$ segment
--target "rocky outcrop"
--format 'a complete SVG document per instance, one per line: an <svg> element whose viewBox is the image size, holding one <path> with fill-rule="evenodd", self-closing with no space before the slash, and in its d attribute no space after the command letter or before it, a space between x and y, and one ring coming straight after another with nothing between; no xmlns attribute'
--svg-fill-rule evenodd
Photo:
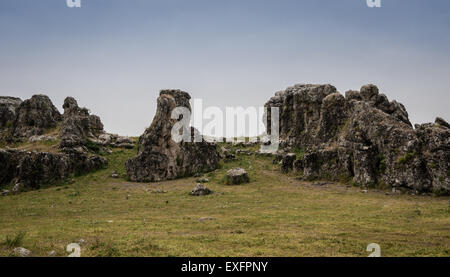
<svg viewBox="0 0 450 277"><path fill-rule="evenodd" d="M16 114L16 110L20 105L23 102L20 98L4 96L0 96L0 130L9 127L7 128L12 127L12 125L15 119Z"/></svg>
<svg viewBox="0 0 450 277"><path fill-rule="evenodd" d="M24 138L28 138L35 135L42 135L45 130L55 128L62 121L62 117L47 95L35 95L31 98L24 101L17 107L14 121L12 127L12 137L17 139Z"/></svg>
<svg viewBox="0 0 450 277"><path fill-rule="evenodd" d="M68 154L64 153L33 152L9 149L5 150L0 149L0 162L3 166L0 169L0 184L19 183L28 189L35 189L39 188L43 185L64 181L72 175L87 173L104 167L107 163L106 159L99 156L81 152Z"/></svg>
<svg viewBox="0 0 450 277"><path fill-rule="evenodd" d="M81 146L87 144L89 139L96 139L100 134L104 133L103 129L103 125L99 117L95 115L90 115L88 109L79 107L76 100L71 97L67 97L64 102L63 107L64 110L63 121L60 132L61 139L60 144L60 149L68 149Z"/></svg>
<svg viewBox="0 0 450 277"><path fill-rule="evenodd" d="M287 155L282 159L283 171L295 170L302 173L304 178L309 179L318 178L348 180L363 186L388 186L424 192L432 191L446 194L450 193L449 176L449 129L444 119L437 119L436 123L416 126L416 131L411 125L405 107L396 101L389 101L384 94L380 94L378 88L373 85L363 86L360 91L348 91L343 97L332 85L297 85L278 93L266 103L266 107L280 107L280 140L283 148L302 152L303 156L294 158ZM269 123L271 117L269 108L268 117Z"/></svg>
<svg viewBox="0 0 450 277"><path fill-rule="evenodd" d="M150 126L139 139L138 148L138 154L135 158L131 159L126 162L126 169L131 180L144 182L147 181L158 181L179 178L177 177L191 176L199 172L206 172L211 171L217 168L219 160L219 155L215 144L209 143L202 138L200 142L194 142L195 137L201 136L198 131L191 127L191 142L183 141L178 143L173 140L171 133L172 129L178 120L171 117L173 111L175 107L186 107L190 112L191 108L189 103L190 97L188 93L178 90L162 90L157 101L157 109L156 114Z"/></svg>
<svg viewBox="0 0 450 277"><path fill-rule="evenodd" d="M81 174L90 172L103 167L107 164L107 160L103 157L94 154L91 148L85 145L87 139L103 133L103 125L97 116L89 115L88 109L80 108L72 97L67 98L63 106L65 111L63 117L58 111L46 95L36 95L29 99L24 101L16 108L12 127L7 139L11 141L25 139L30 142L36 142L61 139L60 146L61 151L54 153L31 151L23 151L15 149L0 150L0 185L11 184L24 189L35 189L43 185L63 181L73 174ZM61 125L59 137L55 135L42 135L46 131L54 130Z"/></svg>

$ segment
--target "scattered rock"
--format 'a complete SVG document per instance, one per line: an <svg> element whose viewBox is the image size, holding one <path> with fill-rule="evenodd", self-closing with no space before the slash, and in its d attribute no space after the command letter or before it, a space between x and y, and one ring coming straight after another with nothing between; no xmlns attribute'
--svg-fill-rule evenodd
<svg viewBox="0 0 450 277"><path fill-rule="evenodd" d="M208 183L209 181L209 179L207 178L201 178L197 179L197 182L200 183Z"/></svg>
<svg viewBox="0 0 450 277"><path fill-rule="evenodd" d="M212 191L202 184L197 184L190 194L194 196L201 196L208 195L212 193Z"/></svg>
<svg viewBox="0 0 450 277"><path fill-rule="evenodd" d="M243 169L241 168L235 168L228 170L226 174L226 183L229 185L238 185L244 183L248 183L249 181L248 173Z"/></svg>
<svg viewBox="0 0 450 277"><path fill-rule="evenodd" d="M110 176L112 178L118 178L121 176L115 171L113 171Z"/></svg>
<svg viewBox="0 0 450 277"><path fill-rule="evenodd" d="M79 245L82 245L86 243L86 240L82 239L81 238L78 242Z"/></svg>
<svg viewBox="0 0 450 277"><path fill-rule="evenodd" d="M192 111L189 103L190 97L188 93L178 90L162 90L159 97L156 114L151 125L139 139L138 148L138 154L135 158L129 159L126 163L126 168L129 176L132 181L145 182L149 182L173 179L180 177L191 176L200 172L207 172L215 170L218 166L219 162L219 153L217 152L216 145L205 141L202 136L196 129L192 127L185 131L190 131L191 142L183 141L177 143L172 138L172 129L179 120L172 118L172 112L176 107L185 108Z"/></svg>
<svg viewBox="0 0 450 277"><path fill-rule="evenodd" d="M52 257L56 256L56 251L52 250L54 251L50 251L48 254L48 256Z"/></svg>
<svg viewBox="0 0 450 277"><path fill-rule="evenodd" d="M2 190L1 195L4 196L8 196L10 192L9 190Z"/></svg>
<svg viewBox="0 0 450 277"><path fill-rule="evenodd" d="M201 218L197 221L203 222L204 221L208 221L215 220L215 218L209 217L203 217Z"/></svg>
<svg viewBox="0 0 450 277"><path fill-rule="evenodd" d="M13 255L19 257L27 257L31 255L31 251L25 248L21 247L18 247L13 249Z"/></svg>

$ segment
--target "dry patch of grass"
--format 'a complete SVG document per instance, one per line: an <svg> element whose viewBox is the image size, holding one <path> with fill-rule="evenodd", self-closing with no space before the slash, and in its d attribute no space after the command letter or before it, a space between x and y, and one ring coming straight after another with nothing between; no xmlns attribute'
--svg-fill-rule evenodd
<svg viewBox="0 0 450 277"><path fill-rule="evenodd" d="M135 183L122 179L113 179L108 176L114 170L121 174L125 174L124 161L135 154L136 150L116 150L108 158L110 163L108 168L95 173L75 178L75 182L12 196L0 197L0 242L13 237L20 232L27 232L18 244L28 249L36 256L46 256L49 251L55 250L58 256L68 256L64 249L68 244L82 239L86 241L81 247L81 256L367 256L366 248L369 243L379 243L383 256L450 256L450 197L441 198L403 195L386 195L382 192L373 191L363 194L359 189L335 183L323 187L298 180L294 177L281 174L278 165L273 165L270 158L238 155L238 160L228 163L222 163L220 169L204 175L211 180L207 186L215 193L202 197L190 197L189 193L195 185L195 177L155 183ZM239 166L248 171L252 182L239 186L225 186L223 176L228 169ZM0 245L0 256L8 256L11 250L4 245Z"/></svg>

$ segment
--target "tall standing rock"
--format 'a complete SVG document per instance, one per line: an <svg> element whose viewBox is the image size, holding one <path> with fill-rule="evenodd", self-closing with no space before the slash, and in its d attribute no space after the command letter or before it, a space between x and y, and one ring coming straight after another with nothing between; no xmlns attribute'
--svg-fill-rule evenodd
<svg viewBox="0 0 450 277"><path fill-rule="evenodd" d="M24 101L16 108L16 116L13 125L13 131L12 133L15 138L27 138L36 135L41 135L47 129L55 128L62 120L62 117L47 95L35 95L31 98Z"/></svg>
<svg viewBox="0 0 450 277"><path fill-rule="evenodd" d="M189 103L190 97L188 93L178 90L162 90L157 101L157 112L150 126L139 139L138 155L134 158L130 159L126 162L126 169L131 180L144 182L147 181L158 181L178 178L179 177L190 176L199 172L206 172L211 171L217 168L219 160L219 155L215 144L209 143L203 140L200 142L194 142L193 137L199 135L198 131L191 127L191 142L182 141L178 143L173 140L171 133L172 129L178 120L171 118L172 112L176 107L184 107L191 111L191 108Z"/></svg>

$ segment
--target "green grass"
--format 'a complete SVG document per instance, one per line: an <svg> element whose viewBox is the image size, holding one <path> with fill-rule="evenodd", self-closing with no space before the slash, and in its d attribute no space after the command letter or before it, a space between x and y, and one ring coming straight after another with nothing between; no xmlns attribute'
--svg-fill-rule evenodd
<svg viewBox="0 0 450 277"><path fill-rule="evenodd" d="M255 156L237 155L237 161L222 163L220 169L204 175L211 180L207 185L215 193L202 197L189 196L197 178L187 178L155 183L135 183L122 179L109 178L112 171L116 171L122 176L126 173L124 166L126 159L135 155L136 149L130 150L116 150L110 155L108 168L86 175L75 177L73 182L7 197L0 197L0 242L11 241L21 232L27 232L16 244L31 250L33 256L45 256L52 250L56 251L58 256L66 256L65 247L69 244L83 239L87 242L81 245L81 256L88 256L353 256L362 257L367 256L366 248L369 243L379 243L383 256L450 256L450 197L441 197L401 195L385 195L384 191L371 190L362 194L359 188L349 187L338 183L325 186L318 186L281 173L278 165L272 165L272 158ZM223 182L224 173L232 167L242 167L248 171L251 183L236 186L226 186ZM0 245L0 256L10 256L11 248L5 243ZM214 220L199 221L201 217L210 217Z"/></svg>

